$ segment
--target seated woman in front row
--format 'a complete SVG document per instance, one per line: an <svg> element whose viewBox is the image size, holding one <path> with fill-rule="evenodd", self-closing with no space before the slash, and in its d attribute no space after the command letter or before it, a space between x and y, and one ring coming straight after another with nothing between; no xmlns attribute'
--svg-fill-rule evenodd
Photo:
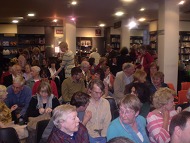
<svg viewBox="0 0 190 143"><path fill-rule="evenodd" d="M50 85L48 81L41 81L40 84L37 89L37 94L34 96L32 98L29 104L27 111L27 117L36 117L45 113L51 113L53 109L59 105L60 105L59 101L58 100L52 93L52 91Z"/></svg>
<svg viewBox="0 0 190 143"><path fill-rule="evenodd" d="M135 143L149 143L149 139L146 133L146 122L145 118L139 115L139 112L141 107L141 103L138 97L134 95L130 94L129 94L124 98L122 99L120 103L119 114L120 114L119 117L112 121L109 126L107 132L107 139L108 141L113 138L116 137L123 136L121 137L126 137L130 139Z"/></svg>

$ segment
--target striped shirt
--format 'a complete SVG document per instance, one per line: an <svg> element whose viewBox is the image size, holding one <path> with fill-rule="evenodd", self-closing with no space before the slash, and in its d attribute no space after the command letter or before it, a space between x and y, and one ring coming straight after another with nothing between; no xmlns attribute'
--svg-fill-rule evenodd
<svg viewBox="0 0 190 143"><path fill-rule="evenodd" d="M149 133L149 138L151 143L168 143L170 140L170 136L168 131L163 128L162 129L163 122L163 118L161 114L157 114L153 112L150 112L147 117L147 129ZM170 116L169 125L170 123L170 122L173 116L177 114L178 113L174 110L172 111L170 111ZM169 126L168 124L168 128L169 130Z"/></svg>

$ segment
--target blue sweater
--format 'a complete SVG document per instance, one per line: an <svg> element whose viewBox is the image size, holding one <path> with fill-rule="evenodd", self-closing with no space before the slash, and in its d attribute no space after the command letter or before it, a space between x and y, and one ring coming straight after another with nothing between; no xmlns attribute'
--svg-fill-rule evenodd
<svg viewBox="0 0 190 143"><path fill-rule="evenodd" d="M14 105L16 104L19 106L17 107L21 109L20 114L22 116L24 116L28 107L30 101L32 96L32 92L30 88L28 86L24 85L22 90L17 94L15 94L13 90L12 85L10 85L7 89L8 94L6 99L5 101L6 105L10 108Z"/></svg>
<svg viewBox="0 0 190 143"><path fill-rule="evenodd" d="M126 137L130 139L135 143L150 143L148 136L147 137L145 126L146 128L146 122L145 118L139 115L140 116L137 116L136 120L138 128L138 130L142 135L144 139L144 141L142 142L137 135L129 125L123 123L123 124L125 128L125 130L123 127L120 122L119 117L112 121L109 126L107 132L107 141L108 141L113 138L116 137Z"/></svg>

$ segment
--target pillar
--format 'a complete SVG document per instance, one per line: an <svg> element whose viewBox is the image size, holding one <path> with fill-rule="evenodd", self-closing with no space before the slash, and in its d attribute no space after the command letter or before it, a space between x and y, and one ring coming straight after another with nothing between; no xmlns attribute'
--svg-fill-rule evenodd
<svg viewBox="0 0 190 143"><path fill-rule="evenodd" d="M121 49L123 47L127 47L129 50L130 46L130 31L127 26L128 22L128 20L122 20L121 29Z"/></svg>
<svg viewBox="0 0 190 143"><path fill-rule="evenodd" d="M159 11L158 30L158 64L160 67L160 71L162 71L165 75L165 83L167 83L169 82L174 84L175 89L177 89L178 66L178 59L179 39L179 8L177 4L178 2L178 0L165 0L160 3Z"/></svg>

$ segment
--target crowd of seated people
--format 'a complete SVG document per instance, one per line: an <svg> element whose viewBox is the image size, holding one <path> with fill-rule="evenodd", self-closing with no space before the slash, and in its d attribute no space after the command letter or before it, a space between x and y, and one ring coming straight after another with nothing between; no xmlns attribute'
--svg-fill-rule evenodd
<svg viewBox="0 0 190 143"><path fill-rule="evenodd" d="M64 141L79 143L93 143L98 142L103 143L117 141L119 137L126 137L129 142L140 143L168 143L172 138L169 130L171 119L179 114L174 107L174 97L177 94L164 83L164 74L159 69L156 63L148 52L144 46L136 51L136 57L131 57L130 52L126 51L125 47L120 54L114 51L109 44L105 57L100 57L98 65L93 56L88 62L88 58L84 58L78 66L73 66L74 57L66 42L63 42L59 44L63 52L63 58L60 66L56 66L57 62L53 61L45 57L35 48L34 53L31 57L31 60L26 60L25 65L19 65L20 61L13 64L9 64L9 69L1 77L2 91L0 85L0 127L4 128L8 122L14 121L15 124L26 124L29 126L30 121L29 117L36 118L40 117L49 112L51 118L49 124L45 130L41 142L47 142L52 143L56 142L60 143ZM60 74L66 69L65 79L61 79ZM174 127L172 133L177 133ZM184 110L189 111L189 107ZM188 100L190 95L188 91Z"/></svg>

